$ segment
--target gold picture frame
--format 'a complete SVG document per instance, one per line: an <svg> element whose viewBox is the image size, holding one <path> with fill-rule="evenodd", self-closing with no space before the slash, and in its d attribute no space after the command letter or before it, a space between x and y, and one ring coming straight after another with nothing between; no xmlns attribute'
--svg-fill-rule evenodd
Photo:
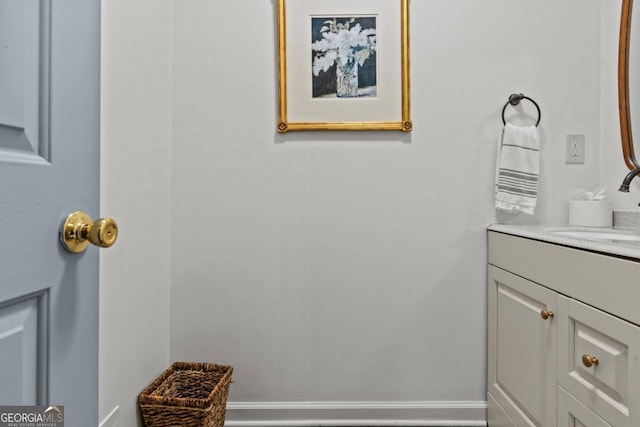
<svg viewBox="0 0 640 427"><path fill-rule="evenodd" d="M277 0L278 62L278 134L293 131L385 130L408 132L413 130L410 112L409 0L326 0L322 2L311 0ZM333 52L329 41L341 36L356 38L346 58L337 47ZM363 76L363 64L367 64L367 87L361 87L364 77L358 78L358 68ZM346 64L355 69L355 77L343 77Z"/></svg>

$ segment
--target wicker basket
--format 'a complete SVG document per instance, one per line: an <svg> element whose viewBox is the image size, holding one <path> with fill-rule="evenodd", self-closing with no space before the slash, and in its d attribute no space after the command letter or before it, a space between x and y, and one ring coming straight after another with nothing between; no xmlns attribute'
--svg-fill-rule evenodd
<svg viewBox="0 0 640 427"><path fill-rule="evenodd" d="M223 427L225 419L227 396L233 368L229 366L218 365L209 363L197 363L175 362L171 366L139 395L139 402L145 425L151 427Z"/></svg>

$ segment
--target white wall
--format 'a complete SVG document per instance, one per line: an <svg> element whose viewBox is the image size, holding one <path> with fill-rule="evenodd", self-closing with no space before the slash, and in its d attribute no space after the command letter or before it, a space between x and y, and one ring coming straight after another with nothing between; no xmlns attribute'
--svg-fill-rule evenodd
<svg viewBox="0 0 640 427"><path fill-rule="evenodd" d="M138 425L136 395L169 365L169 213L171 113L170 94L170 0L110 0L102 2L102 189L102 214L114 217L120 226L119 240L114 247L101 253L100 334L100 419L105 427L117 426L124 427Z"/></svg>
<svg viewBox="0 0 640 427"><path fill-rule="evenodd" d="M575 187L592 188L600 182L600 0L516 2L507 0L413 1L411 7L412 113L415 129L410 135L394 133L294 133L282 136L275 134L277 91L274 0L239 0L220 2L188 0L173 3L173 130L171 218L171 360L203 360L232 364L236 369L230 395L230 421L353 418L352 423L366 424L365 419L406 419L483 420L485 395L485 293L486 279L485 226L496 219L492 204L496 140L501 125L500 112L509 94L522 91L539 102L543 114L541 129L543 149L539 208L534 218L499 216L497 221L566 221L566 201ZM565 134L577 132L587 134L586 165L564 165Z"/></svg>

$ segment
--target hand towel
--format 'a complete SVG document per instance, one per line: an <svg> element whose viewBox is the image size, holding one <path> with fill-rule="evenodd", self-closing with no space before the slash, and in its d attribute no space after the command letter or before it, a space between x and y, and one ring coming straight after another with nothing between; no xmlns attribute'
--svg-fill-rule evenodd
<svg viewBox="0 0 640 427"><path fill-rule="evenodd" d="M495 204L496 209L510 213L522 213L533 215L537 199L540 158L540 146L537 126L520 127L507 123L503 129L499 141L496 171Z"/></svg>

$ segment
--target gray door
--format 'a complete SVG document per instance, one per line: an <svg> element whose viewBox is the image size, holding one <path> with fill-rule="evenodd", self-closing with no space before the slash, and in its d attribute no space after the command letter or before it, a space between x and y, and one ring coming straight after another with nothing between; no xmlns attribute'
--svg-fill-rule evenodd
<svg viewBox="0 0 640 427"><path fill-rule="evenodd" d="M98 252L94 247L81 254L69 254L60 246L58 233L61 224L68 211L81 208L93 216L99 215L99 64L100 4L98 0L0 0L0 405L64 405L66 427L89 427L97 425L98 329Z"/></svg>

